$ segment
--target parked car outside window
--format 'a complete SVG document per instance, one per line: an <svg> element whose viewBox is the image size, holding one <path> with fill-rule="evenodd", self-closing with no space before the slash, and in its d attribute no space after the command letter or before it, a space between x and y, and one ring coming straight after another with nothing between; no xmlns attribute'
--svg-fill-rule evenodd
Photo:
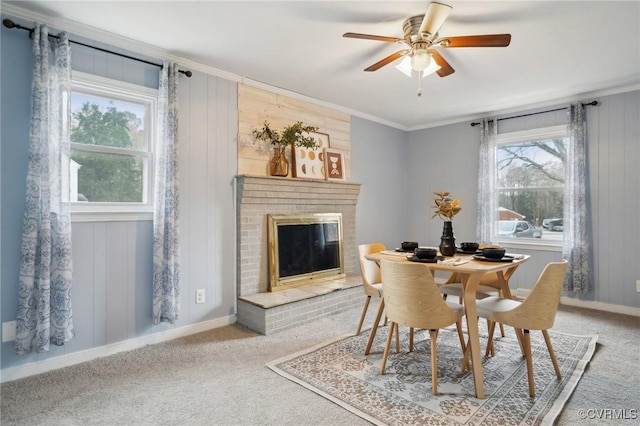
<svg viewBox="0 0 640 426"><path fill-rule="evenodd" d="M517 220L504 220L499 222L498 231L499 236L513 237L536 238L542 238L542 231L527 221Z"/></svg>
<svg viewBox="0 0 640 426"><path fill-rule="evenodd" d="M563 231L563 218L551 218L547 219L543 219L543 227L550 230L551 231Z"/></svg>

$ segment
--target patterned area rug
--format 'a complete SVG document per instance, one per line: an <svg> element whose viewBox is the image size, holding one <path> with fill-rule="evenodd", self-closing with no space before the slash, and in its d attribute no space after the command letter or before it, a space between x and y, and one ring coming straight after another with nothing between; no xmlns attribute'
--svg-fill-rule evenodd
<svg viewBox="0 0 640 426"><path fill-rule="evenodd" d="M573 391L595 350L597 336L575 336L550 331L550 336L562 373L562 380L557 380L541 332L531 332L536 398L529 398L526 365L513 329L507 328L507 337L495 339L495 356L483 360L486 399L475 399L473 377L470 372L462 373L460 369L462 357L459 341L454 327L441 330L437 339L438 373L438 396L433 396L431 390L430 336L427 331L416 331L414 352L408 353L408 329L401 329L401 352L396 354L393 342L384 376L379 371L388 327L380 327L370 356L363 355L369 332L364 332L359 336L343 337L269 363L268 367L279 374L311 390L369 421L378 425L523 425L552 424ZM486 348L486 330L481 331L481 349Z"/></svg>

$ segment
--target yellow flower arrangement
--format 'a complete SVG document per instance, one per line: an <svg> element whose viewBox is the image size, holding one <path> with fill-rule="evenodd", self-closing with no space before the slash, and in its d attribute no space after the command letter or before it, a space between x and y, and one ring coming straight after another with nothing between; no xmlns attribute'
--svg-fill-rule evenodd
<svg viewBox="0 0 640 426"><path fill-rule="evenodd" d="M461 201L460 199L453 199L449 197L450 192L446 192L433 192L438 197L434 199L435 205L431 206L435 211L432 217L432 219L438 216L444 220L452 221L454 217L457 213L461 211L460 205Z"/></svg>

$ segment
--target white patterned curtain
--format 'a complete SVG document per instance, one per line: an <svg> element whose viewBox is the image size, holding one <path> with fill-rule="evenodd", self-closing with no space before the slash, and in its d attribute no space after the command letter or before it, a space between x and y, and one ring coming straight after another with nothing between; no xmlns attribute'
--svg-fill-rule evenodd
<svg viewBox="0 0 640 426"><path fill-rule="evenodd" d="M25 210L23 220L21 261L18 294L18 308L15 346L17 355L32 352L48 352L50 343L62 345L70 340L74 335L71 301L72 277L69 170L70 145L69 134L69 104L71 55L67 33L60 34L59 39L51 46L47 27L36 23L32 34L33 54L32 109L26 184Z"/></svg>
<svg viewBox="0 0 640 426"><path fill-rule="evenodd" d="M481 128L479 156L478 187L477 211L476 220L476 241L487 244L495 244L497 241L497 233L496 226L498 205L496 159L497 118L483 119L480 124Z"/></svg>
<svg viewBox="0 0 640 426"><path fill-rule="evenodd" d="M159 90L159 114L156 149L154 215L153 225L154 229L153 252L153 319L155 325L164 322L174 323L179 317L180 309L180 296L179 227L178 161L177 153L178 133L177 89L178 69L177 64L164 62L160 75Z"/></svg>
<svg viewBox="0 0 640 426"><path fill-rule="evenodd" d="M563 258L568 259L568 269L563 288L568 291L586 294L591 293L592 283L591 269L592 259L591 246L589 234L587 191L587 165L585 117L584 109L581 103L577 102L570 106L567 114L568 126L567 161L565 167L564 200Z"/></svg>

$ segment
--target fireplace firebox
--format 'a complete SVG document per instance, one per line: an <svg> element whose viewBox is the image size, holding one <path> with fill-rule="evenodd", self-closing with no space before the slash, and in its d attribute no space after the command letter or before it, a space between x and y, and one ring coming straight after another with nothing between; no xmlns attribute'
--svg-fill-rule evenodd
<svg viewBox="0 0 640 426"><path fill-rule="evenodd" d="M325 280L345 277L343 260L342 213L310 213L312 214L267 215L268 232L269 290L273 292Z"/></svg>

